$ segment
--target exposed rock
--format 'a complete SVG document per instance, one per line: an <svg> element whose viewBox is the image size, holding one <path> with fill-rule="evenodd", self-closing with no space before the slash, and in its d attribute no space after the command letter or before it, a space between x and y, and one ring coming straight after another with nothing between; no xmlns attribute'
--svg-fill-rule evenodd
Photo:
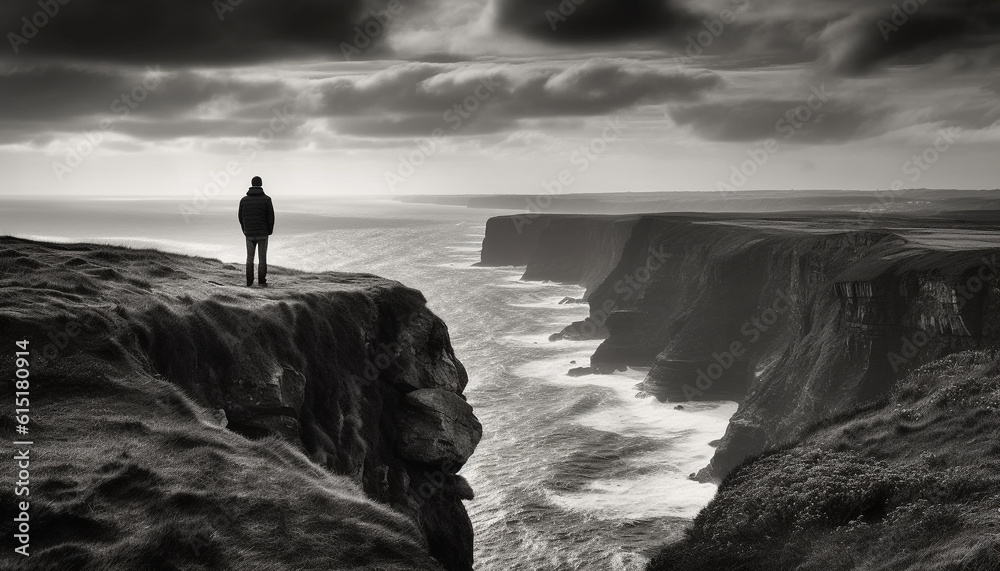
<svg viewBox="0 0 1000 571"><path fill-rule="evenodd" d="M463 500L473 500L475 496L474 490L464 477L456 475L455 480L459 495Z"/></svg>
<svg viewBox="0 0 1000 571"><path fill-rule="evenodd" d="M482 436L482 426L473 413L472 407L460 396L442 389L420 389L406 395L398 424L399 438L399 449L403 458L416 462L439 465L450 463L458 468L465 463L474 451Z"/></svg>
<svg viewBox="0 0 1000 571"><path fill-rule="evenodd" d="M226 428L228 425L228 419L225 410L221 408L216 409L212 409L208 411L209 416L212 422L221 428Z"/></svg>
<svg viewBox="0 0 1000 571"><path fill-rule="evenodd" d="M580 377L590 375L595 371L590 367L578 367L570 369L566 374L571 377Z"/></svg>

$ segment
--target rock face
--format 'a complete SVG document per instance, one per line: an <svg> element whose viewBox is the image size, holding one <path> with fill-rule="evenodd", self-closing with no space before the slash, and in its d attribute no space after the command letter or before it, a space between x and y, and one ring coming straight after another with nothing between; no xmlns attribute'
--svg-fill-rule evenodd
<svg viewBox="0 0 1000 571"><path fill-rule="evenodd" d="M650 215L639 217L594 217L595 234L613 223L630 229L628 239L618 248L602 242L591 254L569 253L573 262L552 263L539 251L528 257L526 277L571 281L560 268L600 257L601 281L587 291L591 317L556 335L565 338L582 338L588 332L607 337L591 358L591 368L600 373L632 366L652 367L640 389L663 400L735 400L741 404L709 467L699 477L718 481L745 457L782 441L804 425L879 397L912 369L952 352L993 346L1000 338L1000 245L982 213L964 219L956 213L954 221L889 218L879 219L879 229L861 228L858 217L830 215ZM574 217L571 236L587 235L587 216ZM533 224L545 225L545 216L537 216Z"/></svg>
<svg viewBox="0 0 1000 571"><path fill-rule="evenodd" d="M637 217L626 216L527 215L491 218L487 224L480 265L493 266L526 265L524 280L547 280L581 284L589 289L599 285L616 264Z"/></svg>
<svg viewBox="0 0 1000 571"><path fill-rule="evenodd" d="M410 461L461 467L473 453L482 435L482 427L469 404L456 394L442 389L420 389L406 395L398 425L400 436L399 448L403 457Z"/></svg>
<svg viewBox="0 0 1000 571"><path fill-rule="evenodd" d="M309 274L274 268L269 289L240 287L240 270L214 261L159 252L86 245L59 245L1 238L0 261L5 296L0 315L5 344L12 335L28 337L37 348L34 373L57 384L70 360L83 360L93 368L114 369L128 384L163 383L178 389L198 407L205 422L254 439L280 439L302 452L317 466L352 479L369 499L408 519L418 534L413 561L419 560L421 549L449 571L466 571L472 568L472 527L461 500L473 497L469 484L456 473L474 451L483 430L462 394L469 377L452 350L446 326L428 310L421 292L368 274ZM19 264L21 258L39 263Z"/></svg>

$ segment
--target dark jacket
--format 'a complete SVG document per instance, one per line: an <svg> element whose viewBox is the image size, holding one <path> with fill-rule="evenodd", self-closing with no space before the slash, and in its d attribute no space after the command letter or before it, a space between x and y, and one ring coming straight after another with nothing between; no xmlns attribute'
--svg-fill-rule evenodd
<svg viewBox="0 0 1000 571"><path fill-rule="evenodd" d="M266 195L261 187L250 187L246 196L241 199L238 216L243 232L248 237L268 236L272 234L275 217L271 198Z"/></svg>

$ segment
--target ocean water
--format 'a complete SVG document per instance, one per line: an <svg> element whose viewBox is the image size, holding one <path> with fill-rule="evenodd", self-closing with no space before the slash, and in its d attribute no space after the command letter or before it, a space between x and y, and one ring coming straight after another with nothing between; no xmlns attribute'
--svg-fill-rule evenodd
<svg viewBox="0 0 1000 571"><path fill-rule="evenodd" d="M714 494L715 486L688 481L687 475L706 465L714 451L708 443L722 436L735 403L688 403L683 410L635 394L645 371L573 378L565 374L569 368L586 365L598 342L548 341L548 336L587 313L585 305L557 303L566 296L581 297L582 287L519 280L524 268L482 268L472 265L478 261L487 218L503 212L441 206L406 205L386 200L355 200L283 202L276 198L279 210L268 263L301 269L372 272L422 290L431 309L447 322L455 350L471 375L466 393L485 429L481 444L462 472L476 491L476 499L466 503L476 532L476 570L481 571L580 571L639 570L657 547L674 538ZM0 234L59 241L78 240L147 247L241 262L246 254L232 203L213 202L193 216L182 217L176 201L112 201L48 204L29 201L3 201Z"/></svg>

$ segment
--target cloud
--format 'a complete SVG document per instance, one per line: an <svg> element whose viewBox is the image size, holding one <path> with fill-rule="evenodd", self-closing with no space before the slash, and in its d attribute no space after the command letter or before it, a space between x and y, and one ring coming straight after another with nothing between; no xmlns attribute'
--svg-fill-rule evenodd
<svg viewBox="0 0 1000 571"><path fill-rule="evenodd" d="M578 117L608 114L641 105L675 101L691 101L722 84L719 76L709 72L689 72L661 69L633 60L594 59L565 67L526 65L508 65L454 66L414 63L395 66L374 74L358 78L338 78L322 86L321 110L332 116L349 118L335 123L350 126L350 134L362 134L362 125L369 125L371 135L412 134L416 131L425 134L440 126L450 133L449 126L461 125L463 130L493 132L517 128L519 119L534 117Z"/></svg>
<svg viewBox="0 0 1000 571"><path fill-rule="evenodd" d="M698 136L712 141L735 142L752 142L772 138L798 143L839 143L868 137L879 133L888 113L886 109L858 103L831 99L824 102L814 98L812 107L804 100L790 100L749 99L735 102L723 101L672 107L668 113L676 124L691 128Z"/></svg>
<svg viewBox="0 0 1000 571"><path fill-rule="evenodd" d="M819 37L826 63L839 72L851 75L868 73L881 66L893 64L912 65L929 63L949 54L970 53L1000 46L1000 4L994 0L952 0L948 2L938 2L931 0L907 0L884 7L857 6L857 11L830 24Z"/></svg>
<svg viewBox="0 0 1000 571"><path fill-rule="evenodd" d="M741 57L748 68L802 61L816 61L820 66L847 75L864 74L887 65L920 65L950 54L973 54L1000 46L1000 3L995 0L905 0L873 4L868 0L774 0L765 3L740 0L589 0L579 3L569 0L494 0L493 10L498 29L534 39L547 44L596 45L608 50L636 46L668 52L678 50L692 57L707 55ZM724 27L718 22L725 10L729 12Z"/></svg>
<svg viewBox="0 0 1000 571"><path fill-rule="evenodd" d="M363 25L372 19L371 9L386 9L366 0L290 0L270 1L248 0L75 0L71 2L51 1L59 10L51 17L40 16L38 22L47 21L36 33L26 28L22 18L32 19L40 10L38 0L5 0L0 6L0 26L12 47L7 56L54 59L58 60L213 65L308 57L342 57L341 42L354 43L356 25ZM368 38L373 46L382 44L384 34L380 32ZM26 43L11 39L7 32L22 35Z"/></svg>
<svg viewBox="0 0 1000 571"><path fill-rule="evenodd" d="M187 71L163 71L126 67L107 69L92 69L54 65L0 70L0 140L6 143L24 142L41 144L98 129L102 121L112 123L116 132L145 139L164 139L195 136L211 137L244 136L257 131L271 119L273 109L294 103L297 95L292 86L275 79L253 79L218 73L209 75Z"/></svg>
<svg viewBox="0 0 1000 571"><path fill-rule="evenodd" d="M447 134L468 135L503 132L522 128L522 120L537 118L576 118L622 112L638 105L678 101L693 101L722 84L720 77L710 72L691 72L632 60L599 58L570 64L465 64L405 63L362 74L327 77L289 70L242 72L238 69L207 72L178 70L154 72L129 66L87 68L56 65L0 70L0 132L4 141L37 141L44 132L48 137L73 136L96 128L102 120L112 120L116 134L154 141L191 137L206 139L250 136L269 121L275 108L293 105L298 125L314 119L337 134L361 137L421 137L441 128ZM147 90L143 83L156 76L156 86ZM127 104L137 92L142 99ZM39 133L31 134L30 123Z"/></svg>
<svg viewBox="0 0 1000 571"><path fill-rule="evenodd" d="M119 94L132 88L129 80L124 74L61 67L16 69L0 71L0 119L15 119L56 120L72 117L110 111L111 106Z"/></svg>

